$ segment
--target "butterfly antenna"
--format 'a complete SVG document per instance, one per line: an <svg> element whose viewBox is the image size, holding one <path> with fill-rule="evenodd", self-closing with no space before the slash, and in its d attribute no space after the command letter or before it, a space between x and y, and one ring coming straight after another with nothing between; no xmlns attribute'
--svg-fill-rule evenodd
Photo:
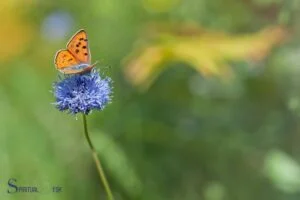
<svg viewBox="0 0 300 200"><path fill-rule="evenodd" d="M101 70L103 75L111 75L111 66L105 66L101 68L104 70Z"/></svg>
<svg viewBox="0 0 300 200"><path fill-rule="evenodd" d="M99 61L97 61L92 65L93 67L99 63Z"/></svg>

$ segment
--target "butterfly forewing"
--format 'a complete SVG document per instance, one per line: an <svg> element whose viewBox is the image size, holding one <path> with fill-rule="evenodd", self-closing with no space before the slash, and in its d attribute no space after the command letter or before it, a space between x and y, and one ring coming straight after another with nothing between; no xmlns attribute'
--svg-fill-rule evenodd
<svg viewBox="0 0 300 200"><path fill-rule="evenodd" d="M80 62L86 63L90 63L91 58L88 44L88 40L86 32L84 30L80 30L73 36L67 45L67 50L71 52L76 59Z"/></svg>

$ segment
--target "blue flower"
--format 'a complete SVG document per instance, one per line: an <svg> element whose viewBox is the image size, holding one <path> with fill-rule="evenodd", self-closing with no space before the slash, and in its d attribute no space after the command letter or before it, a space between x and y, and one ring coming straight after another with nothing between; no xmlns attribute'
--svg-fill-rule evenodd
<svg viewBox="0 0 300 200"><path fill-rule="evenodd" d="M58 82L54 83L54 95L57 101L53 104L61 111L67 111L72 114L76 114L80 112L85 114L89 114L93 109L99 110L103 110L107 104L111 101L111 95L112 91L111 84L111 79L107 77L105 78L101 78L98 71L93 69L91 72L84 74L76 74L68 77Z"/></svg>

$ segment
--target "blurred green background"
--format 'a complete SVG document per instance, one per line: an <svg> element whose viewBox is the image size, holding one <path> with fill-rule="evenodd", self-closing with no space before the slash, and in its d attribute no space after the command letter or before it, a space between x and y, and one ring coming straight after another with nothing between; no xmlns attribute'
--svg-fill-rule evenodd
<svg viewBox="0 0 300 200"><path fill-rule="evenodd" d="M295 200L300 198L300 68L299 64L300 44L300 2L296 0L141 0L88 0L80 1L13 0L0 2L0 113L0 199L46 199L102 199L106 198L87 144L83 136L82 120L80 114L76 117L58 111L53 107L52 83L58 80L58 73L53 64L55 52L65 47L68 40L77 30L83 28L88 32L93 62L97 60L102 74L112 77L114 89L113 101L104 111L92 113L88 118L91 137L98 151L112 189L117 200L275 200ZM17 186L37 186L41 193L7 193L8 188L7 181L15 177ZM54 186L63 187L62 192L54 193L50 190Z"/></svg>

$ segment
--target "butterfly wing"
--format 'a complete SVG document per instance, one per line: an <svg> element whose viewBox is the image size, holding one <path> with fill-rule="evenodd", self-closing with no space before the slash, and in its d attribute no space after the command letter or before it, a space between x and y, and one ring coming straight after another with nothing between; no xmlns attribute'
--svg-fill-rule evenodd
<svg viewBox="0 0 300 200"><path fill-rule="evenodd" d="M76 73L76 71L74 72L72 72L71 67L74 66L78 65L80 62L67 50L59 50L56 55L55 58L55 64L57 69L62 72L66 74Z"/></svg>
<svg viewBox="0 0 300 200"><path fill-rule="evenodd" d="M91 60L90 52L88 44L87 33L83 30L79 30L70 40L67 45L67 50L79 61L83 63L87 63L90 64Z"/></svg>

